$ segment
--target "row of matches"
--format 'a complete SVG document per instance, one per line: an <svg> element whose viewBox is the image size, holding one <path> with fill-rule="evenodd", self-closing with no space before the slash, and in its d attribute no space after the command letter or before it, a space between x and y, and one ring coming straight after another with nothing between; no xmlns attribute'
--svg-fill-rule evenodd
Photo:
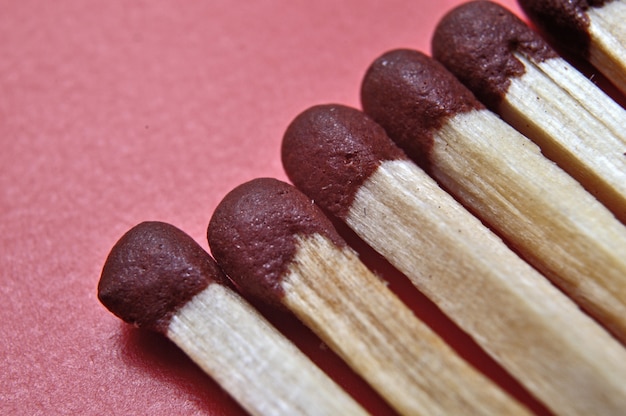
<svg viewBox="0 0 626 416"><path fill-rule="evenodd" d="M554 414L566 415L622 415L626 407L626 248L626 112L560 56L519 18L495 3L480 1L461 5L444 16L433 37L433 58L414 50L393 50L376 59L366 72L361 91L363 110L333 104L310 107L295 118L287 129L282 142L282 162L293 185L269 178L255 179L232 190L215 209L206 234L214 259L181 230L161 222L145 222L131 229L115 244L104 266L98 290L101 302L124 321L160 332L172 340L252 414L360 415L366 411L276 330L245 299L255 299L289 311L310 328L402 415L526 414L530 411L466 362L414 314L358 257L337 232L327 214L342 220L395 267ZM626 2L616 1L585 11L592 36L601 20L622 24L626 18ZM558 2L525 2L523 7L542 22ZM624 87L625 67L607 73L617 73L616 85ZM588 54L605 63L599 51Z"/></svg>

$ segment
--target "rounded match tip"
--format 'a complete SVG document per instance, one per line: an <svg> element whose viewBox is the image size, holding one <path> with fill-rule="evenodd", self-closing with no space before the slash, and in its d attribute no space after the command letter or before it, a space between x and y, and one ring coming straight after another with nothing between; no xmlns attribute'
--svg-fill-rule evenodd
<svg viewBox="0 0 626 416"><path fill-rule="evenodd" d="M219 265L243 293L256 299L276 305L280 303L283 293L281 282L297 250L297 237L304 237L315 234L319 234L328 238L339 246L346 245L330 221L313 202L293 186L278 180L269 178L259 178L240 185L227 194L217 207L210 221L207 233L208 242L212 252Z"/></svg>
<svg viewBox="0 0 626 416"><path fill-rule="evenodd" d="M195 295L204 289L212 282L226 282L225 278L211 257L189 236L174 226L160 222L144 222L132 228L114 245L104 265L98 287L98 298L107 309L126 322L165 334L172 316Z"/></svg>
<svg viewBox="0 0 626 416"><path fill-rule="evenodd" d="M422 166L427 167L430 150L432 146L432 136L445 122L449 118L459 113L483 108L470 91L466 88L438 62L418 51L401 49L387 52L373 62L366 72L361 88L361 100L365 112L383 127L389 136L415 160Z"/></svg>
<svg viewBox="0 0 626 416"><path fill-rule="evenodd" d="M379 166L382 161L407 158L403 152L394 145L381 127L362 112L342 105L331 104L311 107L300 114L291 122L284 135L282 145L282 161L284 168L292 182L303 192L327 211L341 218L346 218L355 195L359 188Z"/></svg>
<svg viewBox="0 0 626 416"><path fill-rule="evenodd" d="M474 93L480 99L492 108L497 108L509 87L511 78L519 77L525 73L524 65L514 54L522 54L536 62L540 62L557 56L553 49L521 20L507 9L498 4L488 1L473 1L456 7L445 15L436 28L432 41L433 56L439 61Z"/></svg>
<svg viewBox="0 0 626 416"><path fill-rule="evenodd" d="M557 43L573 52L586 56L589 50L589 46L591 41L589 31L590 20L587 12L590 7L601 7L613 0L517 0L520 6L534 24L546 33Z"/></svg>

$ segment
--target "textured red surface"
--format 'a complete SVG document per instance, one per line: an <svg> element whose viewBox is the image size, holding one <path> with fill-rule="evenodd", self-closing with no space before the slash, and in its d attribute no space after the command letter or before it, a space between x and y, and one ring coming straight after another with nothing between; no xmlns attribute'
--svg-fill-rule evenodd
<svg viewBox="0 0 626 416"><path fill-rule="evenodd" d="M285 179L278 152L283 131L294 116L311 105L332 102L358 106L359 81L370 62L390 48L409 47L428 51L433 27L444 12L461 1L239 1L185 1L110 0L0 1L0 369L0 414L190 414L237 415L244 412L166 338L124 325L96 300L96 285L107 253L118 238L133 225L145 220L167 221L184 230L206 248L205 232L212 210L225 193L242 182L262 175ZM366 260L386 278L408 304L477 366L540 411L524 392L407 283L405 279L355 239ZM291 317L270 313L270 317L327 371L376 414L391 414L388 408L326 348ZM518 12L513 0L501 2Z"/></svg>

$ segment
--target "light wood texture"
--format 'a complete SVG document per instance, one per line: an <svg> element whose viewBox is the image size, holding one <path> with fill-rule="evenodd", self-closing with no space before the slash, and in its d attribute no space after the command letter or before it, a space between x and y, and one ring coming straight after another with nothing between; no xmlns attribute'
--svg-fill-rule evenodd
<svg viewBox="0 0 626 416"><path fill-rule="evenodd" d="M449 415L466 414L481 415L528 414L522 407L464 361L420 320L388 289L384 283L367 269L350 248L340 249L319 234L299 240L297 253L282 284L285 291L284 304L291 310L387 400L402 415Z"/></svg>
<svg viewBox="0 0 626 416"><path fill-rule="evenodd" d="M557 414L578 415L600 414L607 415L623 414L626 404L626 352L618 342L586 315L581 312L574 303L510 250L475 217L467 211L420 169L409 161L387 161L382 164L360 189L351 207L347 222L360 236L410 278L412 282L538 398ZM459 162L458 169L468 181L478 181L471 169ZM472 159L475 155L464 150L464 159ZM475 149L476 157L484 157L481 149ZM528 242L541 246L542 241L533 239ZM543 194L532 194L529 203ZM496 179L499 172L495 171L488 174ZM466 199L477 197L467 193ZM518 160L511 165L514 170ZM533 227L529 220L525 225ZM511 178L501 179L504 183Z"/></svg>
<svg viewBox="0 0 626 416"><path fill-rule="evenodd" d="M362 408L252 308L236 294L226 287L218 284L210 284L205 290L197 295L174 315L166 335L185 352L205 371L210 375L249 412L254 415L363 415L367 414Z"/></svg>
<svg viewBox="0 0 626 416"><path fill-rule="evenodd" d="M626 94L626 2L623 0L614 0L599 8L591 8L587 11L590 21L589 31L591 39L591 43L589 53L589 60L595 66L623 92Z"/></svg>
<svg viewBox="0 0 626 416"><path fill-rule="evenodd" d="M512 79L508 91L499 108L502 118L540 146L545 154L557 163L610 209L617 217L626 223L626 111L612 100L562 58L551 59L538 64L520 55L518 59L523 62L526 72L522 77Z"/></svg>
<svg viewBox="0 0 626 416"><path fill-rule="evenodd" d="M436 136L432 154L434 177L467 206L506 239L521 255L554 281L575 300L588 310L622 340L626 342L626 228L609 211L567 174L543 156L537 146L486 110L458 115L447 122Z"/></svg>

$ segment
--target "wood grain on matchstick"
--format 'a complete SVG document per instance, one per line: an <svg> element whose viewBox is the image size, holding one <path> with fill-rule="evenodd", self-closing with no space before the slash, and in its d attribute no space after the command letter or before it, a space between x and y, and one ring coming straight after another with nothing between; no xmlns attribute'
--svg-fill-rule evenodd
<svg viewBox="0 0 626 416"><path fill-rule="evenodd" d="M620 414L626 406L626 353L620 344L534 269L516 255L496 236L396 148L379 125L360 111L337 105L327 105L310 108L295 118L285 133L282 150L283 164L291 180L310 198L330 212L341 218L367 242L410 278L412 282L536 396L558 414Z"/></svg>
<svg viewBox="0 0 626 416"><path fill-rule="evenodd" d="M442 185L508 241L521 255L555 282L580 304L591 312L617 336L626 342L626 227L574 179L542 155L536 145L480 105L455 77L437 62L416 51L398 50L385 54L374 62L366 75L362 88L363 105L367 112L384 127L391 137L412 153L427 161L426 168ZM459 104L451 105L457 99L466 106L460 111ZM423 123L428 114L429 124Z"/></svg>
<svg viewBox="0 0 626 416"><path fill-rule="evenodd" d="M579 1L557 0L517 0L520 5L534 23L551 36L554 41L573 52L586 58L622 91L626 94L626 0L595 0Z"/></svg>
<svg viewBox="0 0 626 416"><path fill-rule="evenodd" d="M365 411L239 296L226 285L227 280L209 255L187 235L171 225L158 222L146 222L138 225L126 233L113 248L106 261L98 289L98 297L109 310L126 322L162 333L174 342L197 364L210 375L250 413L256 415L312 415L347 414L366 415Z"/></svg>
<svg viewBox="0 0 626 416"><path fill-rule="evenodd" d="M545 155L556 162L610 209L617 217L626 223L626 111L563 59L539 36L509 11L494 3L481 1L467 3L452 10L439 22L433 38L433 56L442 63L478 97L510 124L539 145Z"/></svg>
<svg viewBox="0 0 626 416"><path fill-rule="evenodd" d="M265 178L251 181L236 188L227 195L215 211L208 230L210 247L218 263L243 291L263 301L280 305L290 310L311 329L373 387L401 414L412 415L481 414L485 415L526 414L525 410L490 381L465 362L406 307L386 286L383 282L369 271L335 231L330 222L312 202L291 185L272 179Z"/></svg>

